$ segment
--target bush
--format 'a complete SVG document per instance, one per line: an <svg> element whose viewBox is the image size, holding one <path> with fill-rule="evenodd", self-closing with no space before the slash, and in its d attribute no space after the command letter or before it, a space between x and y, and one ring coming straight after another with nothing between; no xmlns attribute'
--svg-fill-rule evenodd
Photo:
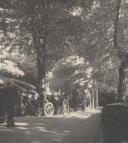
<svg viewBox="0 0 128 143"><path fill-rule="evenodd" d="M109 92L103 91L105 92L99 92L99 102L100 106L103 106L111 103L115 103L116 101L116 93L114 92Z"/></svg>
<svg viewBox="0 0 128 143"><path fill-rule="evenodd" d="M102 122L103 126L104 138L106 143L120 143L122 141L128 141L128 106L121 104L110 104L112 105L107 105L103 108L102 113Z"/></svg>

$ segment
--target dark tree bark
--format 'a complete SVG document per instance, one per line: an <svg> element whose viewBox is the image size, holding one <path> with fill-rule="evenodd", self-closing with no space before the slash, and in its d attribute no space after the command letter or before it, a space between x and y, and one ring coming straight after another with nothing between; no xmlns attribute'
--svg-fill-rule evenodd
<svg viewBox="0 0 128 143"><path fill-rule="evenodd" d="M32 30L32 34L35 46L35 48L37 55L37 81L36 88L37 86L37 91L43 98L43 81L45 80L46 66L46 39L47 41L46 29L47 25L46 20L47 22L46 17L47 19L46 14L46 0L40 0L40 2L38 6L38 10L36 9L34 14L36 15L32 16L31 21Z"/></svg>
<svg viewBox="0 0 128 143"><path fill-rule="evenodd" d="M116 12L116 16L114 28L114 36L113 34L114 40L114 48L117 49L118 53L119 52L118 39L118 30L119 26L118 28L119 24L119 14L121 2L121 0L118 0L117 3Z"/></svg>
<svg viewBox="0 0 128 143"><path fill-rule="evenodd" d="M117 51L118 56L121 62L121 64L119 68L119 76L118 87L117 92L118 90L118 101L120 102L124 95L124 86L125 82L124 84L125 79L125 75L126 61L125 59L127 58L125 56L127 55L122 54L122 51L118 44L118 36L119 32L118 34L119 24L119 13L121 4L121 0L119 0L117 1L116 14L115 24L114 33L114 47Z"/></svg>
<svg viewBox="0 0 128 143"><path fill-rule="evenodd" d="M119 77L118 90L118 100L119 102L123 100L122 99L124 95L124 91L125 79L125 71L126 65L125 60L124 62L122 59L121 64L119 68Z"/></svg>

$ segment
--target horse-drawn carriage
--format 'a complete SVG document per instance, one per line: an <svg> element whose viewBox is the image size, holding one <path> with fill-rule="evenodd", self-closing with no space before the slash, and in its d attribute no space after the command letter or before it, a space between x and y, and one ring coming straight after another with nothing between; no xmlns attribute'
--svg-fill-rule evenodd
<svg viewBox="0 0 128 143"><path fill-rule="evenodd" d="M45 116L50 116L63 114L61 115L68 115L69 113L69 105L68 101L65 96L57 93L53 93L52 95L45 95L44 98L44 104L43 109L40 109L41 113L40 111L40 114L44 113Z"/></svg>

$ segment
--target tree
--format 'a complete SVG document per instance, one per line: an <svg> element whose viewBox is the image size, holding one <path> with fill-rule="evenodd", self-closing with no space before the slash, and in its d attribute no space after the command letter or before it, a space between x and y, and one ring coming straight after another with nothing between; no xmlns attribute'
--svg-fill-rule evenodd
<svg viewBox="0 0 128 143"><path fill-rule="evenodd" d="M64 16L66 13L67 17L69 17L68 12L69 14L68 10L72 11L75 7L79 7L89 5L86 7L90 7L93 1L85 1L81 0L77 2L73 0L69 2L70 1L52 1L54 2L44 0L34 1L35 0L27 1L23 0L21 1L18 0L14 1L2 1L2 7L4 8L13 10L13 12L12 16L16 18L19 18L20 20L21 25L27 27L32 34L35 50L37 54L37 67L38 71L37 76L37 89L40 93L40 88L42 84L42 79L44 79L45 78L46 60L48 56L47 53L47 37L50 30L48 29L53 29L53 27L55 27L60 19L60 16ZM65 19L66 22L69 19ZM66 8L66 12L65 10Z"/></svg>
<svg viewBox="0 0 128 143"><path fill-rule="evenodd" d="M14 63L12 61L0 59L0 74L6 76L13 77L14 76L19 77L20 76L24 76L24 72Z"/></svg>
<svg viewBox="0 0 128 143"><path fill-rule="evenodd" d="M126 18L127 20L127 11L128 5L126 1L120 1L106 0L108 1L99 0L101 1L95 0L92 6L91 11L88 15L82 16L84 15L80 15L85 21L85 32L83 38L81 38L81 42L80 46L81 46L78 51L80 55L85 56L88 58L95 70L94 69L95 78L100 82L106 83L112 86L117 86L119 100L123 97L125 77L127 65L127 41L127 24ZM119 67L119 72L118 70Z"/></svg>
<svg viewBox="0 0 128 143"><path fill-rule="evenodd" d="M92 88L93 84L92 73L92 68L88 61L85 61L84 58L80 57L76 55L71 55L73 56L68 56L58 61L55 65L52 70L53 77L50 81L50 85L52 90L59 91L59 90L63 91L66 95L69 95L71 92L73 90L80 87L82 90Z"/></svg>
<svg viewBox="0 0 128 143"><path fill-rule="evenodd" d="M125 48L120 44L119 43L120 39L119 41L120 34L119 36L120 33L122 37L126 37L123 35L122 36L120 29L119 31L120 26L119 28L120 24L119 26L120 22L119 23L120 18L120 14L122 1L120 0L117 1L116 16L115 22L114 37L114 47L117 51L118 56L121 62L120 63L119 72L119 76L118 91L118 99L120 102L123 96L124 96L125 90L125 70L127 67L128 58L128 54L126 50L125 52L126 46ZM122 42L125 42L124 39L120 42L124 41Z"/></svg>

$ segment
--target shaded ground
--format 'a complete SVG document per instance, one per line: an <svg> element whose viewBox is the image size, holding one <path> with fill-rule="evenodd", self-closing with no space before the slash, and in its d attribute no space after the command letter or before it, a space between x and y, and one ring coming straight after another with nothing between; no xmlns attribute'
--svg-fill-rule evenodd
<svg viewBox="0 0 128 143"><path fill-rule="evenodd" d="M16 119L16 127L12 128L7 128L3 125L0 125L0 143L103 143L101 136L100 114L101 113L95 112L89 112L83 113L77 112L79 113L73 113L71 114L67 117L21 117Z"/></svg>

